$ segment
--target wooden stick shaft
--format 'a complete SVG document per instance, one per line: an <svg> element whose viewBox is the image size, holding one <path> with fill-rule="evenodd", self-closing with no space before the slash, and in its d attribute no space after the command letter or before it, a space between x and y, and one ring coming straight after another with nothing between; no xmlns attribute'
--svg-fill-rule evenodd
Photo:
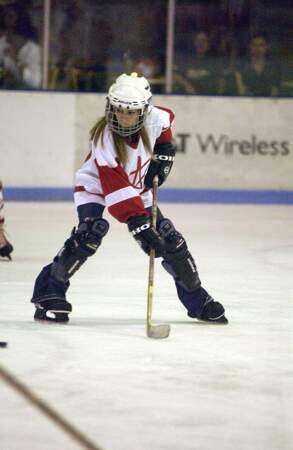
<svg viewBox="0 0 293 450"><path fill-rule="evenodd" d="M152 324L152 317L153 295L154 276L155 256L155 249L152 248L150 251L149 262L148 290L147 303L147 333L149 336L149 331ZM152 213L152 223L153 227L156 227L157 217L157 201L158 181L158 177L156 176L153 181L153 190Z"/></svg>
<svg viewBox="0 0 293 450"><path fill-rule="evenodd" d="M29 402L61 428L84 448L88 450L103 450L92 442L80 431L74 426L70 423L48 404L34 393L26 386L21 382L13 375L7 371L4 367L0 365L0 377L11 387L21 395Z"/></svg>

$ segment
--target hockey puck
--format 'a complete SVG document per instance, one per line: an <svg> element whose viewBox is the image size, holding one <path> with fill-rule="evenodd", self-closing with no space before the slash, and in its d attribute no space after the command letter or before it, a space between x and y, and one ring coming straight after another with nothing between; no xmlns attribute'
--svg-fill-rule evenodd
<svg viewBox="0 0 293 450"><path fill-rule="evenodd" d="M8 344L6 343L8 342L0 341L0 347L4 348L7 347Z"/></svg>

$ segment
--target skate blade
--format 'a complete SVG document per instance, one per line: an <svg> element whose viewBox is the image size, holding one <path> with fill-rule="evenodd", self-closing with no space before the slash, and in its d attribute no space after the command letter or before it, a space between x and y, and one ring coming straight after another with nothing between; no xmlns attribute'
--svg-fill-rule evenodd
<svg viewBox="0 0 293 450"><path fill-rule="evenodd" d="M69 322L68 311L57 311L47 311L37 310L34 316L34 320L38 322L48 323L52 323L65 324Z"/></svg>
<svg viewBox="0 0 293 450"><path fill-rule="evenodd" d="M196 319L202 323L208 324L219 325L225 325L229 324L229 323L228 319L224 316L219 317L221 318L213 319L204 320L202 319Z"/></svg>
<svg viewBox="0 0 293 450"><path fill-rule="evenodd" d="M0 255L0 259L1 257L4 261L4 259L7 260L5 259L6 257L8 261L12 261L12 257L9 255L11 254L7 255Z"/></svg>
<svg viewBox="0 0 293 450"><path fill-rule="evenodd" d="M170 333L170 326L166 324L163 324L159 325L152 325L148 327L147 331L147 335L149 338L158 339L163 339L168 337Z"/></svg>

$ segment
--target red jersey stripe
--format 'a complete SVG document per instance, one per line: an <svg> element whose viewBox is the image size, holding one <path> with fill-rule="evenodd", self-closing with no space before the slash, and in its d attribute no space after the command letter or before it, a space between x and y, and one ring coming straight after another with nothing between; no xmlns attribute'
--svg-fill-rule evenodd
<svg viewBox="0 0 293 450"><path fill-rule="evenodd" d="M115 204L109 207L108 210L111 215L116 218L119 222L126 223L130 217L137 216L146 216L147 214L140 196L134 197Z"/></svg>
<svg viewBox="0 0 293 450"><path fill-rule="evenodd" d="M127 175L121 166L119 165L113 168L106 166L100 166L96 160L95 160L102 186L104 195L107 195L117 190L130 186L130 183Z"/></svg>

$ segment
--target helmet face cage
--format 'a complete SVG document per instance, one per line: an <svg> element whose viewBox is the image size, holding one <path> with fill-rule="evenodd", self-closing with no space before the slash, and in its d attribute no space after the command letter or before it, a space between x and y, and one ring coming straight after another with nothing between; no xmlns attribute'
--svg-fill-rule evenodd
<svg viewBox="0 0 293 450"><path fill-rule="evenodd" d="M108 94L105 115L107 123L111 131L116 133L121 136L129 136L139 131L144 125L147 113L149 102L152 96L149 83L144 77L138 77L136 73L129 75L123 74L117 78L115 82L110 88ZM134 124L128 127L123 126L119 124L116 112L120 110L122 112L135 111L139 114Z"/></svg>
<svg viewBox="0 0 293 450"><path fill-rule="evenodd" d="M107 99L106 110L105 114L107 123L111 131L121 136L126 137L136 133L143 127L146 118L147 110L147 105L142 109L133 109L128 107L126 108L117 107L111 104L109 99ZM124 127L119 124L116 114L116 110L127 111L137 111L138 113L137 121L132 126L128 127Z"/></svg>

